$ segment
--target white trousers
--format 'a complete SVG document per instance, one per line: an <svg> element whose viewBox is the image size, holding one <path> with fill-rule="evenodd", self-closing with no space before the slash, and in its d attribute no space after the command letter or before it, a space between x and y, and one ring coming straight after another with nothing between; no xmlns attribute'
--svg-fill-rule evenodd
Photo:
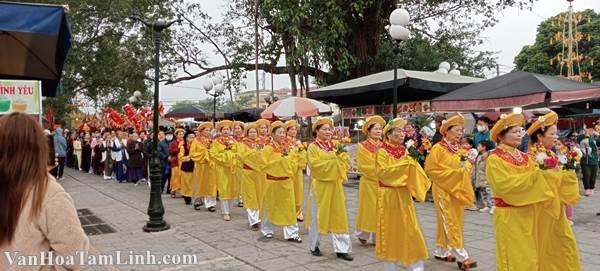
<svg viewBox="0 0 600 271"><path fill-rule="evenodd" d="M259 217L259 210L255 209L246 209L248 218L249 226L252 226L256 224L261 222L260 218Z"/></svg>
<svg viewBox="0 0 600 271"><path fill-rule="evenodd" d="M356 237L360 239L365 240L368 242L371 241L374 245L376 242L376 237L375 233L371 232L367 232L357 231L356 233Z"/></svg>
<svg viewBox="0 0 600 271"><path fill-rule="evenodd" d="M408 271L424 271L424 262L422 261L417 261L410 265L405 269ZM384 262L384 271L396 271L397 269L397 263L395 262Z"/></svg>
<svg viewBox="0 0 600 271"><path fill-rule="evenodd" d="M231 211L230 212L233 202L233 200L224 200L222 199L220 200L221 204L221 210L223 215L229 215Z"/></svg>
<svg viewBox="0 0 600 271"><path fill-rule="evenodd" d="M273 230L274 225L269 221L269 214L268 210L264 209L263 210L261 226L261 231L263 235L272 234L274 233ZM294 223L296 224L283 226L283 230L284 238L287 239L295 238L299 237L299 228L297 224L298 223Z"/></svg>
<svg viewBox="0 0 600 271"><path fill-rule="evenodd" d="M441 257L443 258L452 255L457 258L457 260L461 262L466 260L470 258L467 251L463 248L449 248L435 247L437 248L433 251L434 256Z"/></svg>
<svg viewBox="0 0 600 271"><path fill-rule="evenodd" d="M207 209L211 207L215 207L217 203L216 200L216 198L212 196L205 196L204 198L203 196L203 201Z"/></svg>
<svg viewBox="0 0 600 271"><path fill-rule="evenodd" d="M312 190L310 197L310 221L308 237L309 239L310 250L314 252L315 247L319 246L319 239L320 237L318 229L317 218L317 208L315 196L315 192ZM335 253L349 253L352 251L352 247L349 233L339 234L332 233L331 236L334 249Z"/></svg>

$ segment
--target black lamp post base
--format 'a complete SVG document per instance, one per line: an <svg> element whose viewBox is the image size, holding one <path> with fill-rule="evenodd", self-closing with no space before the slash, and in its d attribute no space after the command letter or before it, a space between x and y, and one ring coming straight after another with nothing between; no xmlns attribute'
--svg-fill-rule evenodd
<svg viewBox="0 0 600 271"><path fill-rule="evenodd" d="M150 221L143 227L143 231L146 232L157 232L164 231L170 229L170 225L164 221L154 222Z"/></svg>

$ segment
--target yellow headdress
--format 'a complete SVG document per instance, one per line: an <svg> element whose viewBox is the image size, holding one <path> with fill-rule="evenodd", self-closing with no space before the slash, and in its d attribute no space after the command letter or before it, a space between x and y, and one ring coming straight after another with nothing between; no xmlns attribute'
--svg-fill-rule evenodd
<svg viewBox="0 0 600 271"><path fill-rule="evenodd" d="M460 126L464 127L465 123L465 120L462 114L458 113L457 114L453 116L448 118L442 122L440 129L440 133L444 136L446 136L447 131L450 127L455 126Z"/></svg>
<svg viewBox="0 0 600 271"><path fill-rule="evenodd" d="M197 131L201 131L208 128L212 129L213 127L213 123L211 122L204 122L202 123L197 127Z"/></svg>
<svg viewBox="0 0 600 271"><path fill-rule="evenodd" d="M538 119L534 122L531 125L527 131L527 134L530 136L534 134L538 129L542 129L542 131L545 131L545 128L549 126L556 125L558 121L558 114L553 111L548 113L543 116L538 117Z"/></svg>
<svg viewBox="0 0 600 271"><path fill-rule="evenodd" d="M295 127L300 128L300 124L295 120L291 119L293 120L289 120L285 122L286 128L288 129L292 127Z"/></svg>
<svg viewBox="0 0 600 271"><path fill-rule="evenodd" d="M177 128L174 133L174 135L176 135L180 132L185 133L185 130L181 128Z"/></svg>
<svg viewBox="0 0 600 271"><path fill-rule="evenodd" d="M274 130L279 127L286 127L285 123L284 123L281 121L276 121L272 122L270 126L269 131L270 134L273 133Z"/></svg>
<svg viewBox="0 0 600 271"><path fill-rule="evenodd" d="M329 117L320 117L322 118L318 118L312 126L312 131L314 132L319 125L328 124L333 128L333 119L332 119Z"/></svg>
<svg viewBox="0 0 600 271"><path fill-rule="evenodd" d="M511 127L522 126L525 122L524 116L521 114L515 113L511 113L507 115L503 114L497 121L490 131L490 136L491 140L497 142L498 140L498 135L503 131Z"/></svg>
<svg viewBox="0 0 600 271"><path fill-rule="evenodd" d="M271 122L269 120L265 119L260 119L255 122L255 123L257 127L257 128L261 126L262 125L266 125L268 128Z"/></svg>
<svg viewBox="0 0 600 271"><path fill-rule="evenodd" d="M368 135L368 130L371 125L376 124L380 124L382 127L383 128L386 124L385 120L380 116L379 115L376 115L366 118L365 122L362 127L362 132L366 135Z"/></svg>
<svg viewBox="0 0 600 271"><path fill-rule="evenodd" d="M222 120L217 123L217 129L219 132L225 127L227 127L232 128L233 124L233 122L229 120Z"/></svg>
<svg viewBox="0 0 600 271"><path fill-rule="evenodd" d="M238 121L233 121L233 125L232 125L233 127L238 126L240 126L242 129L243 131L244 126L244 122Z"/></svg>
<svg viewBox="0 0 600 271"><path fill-rule="evenodd" d="M393 129L398 128L403 129L407 123L407 122L405 119L401 118L396 118L392 120L391 120L387 123L383 129L384 138L387 133Z"/></svg>
<svg viewBox="0 0 600 271"><path fill-rule="evenodd" d="M247 135L248 131L253 128L256 129L257 129L257 126L255 122L250 122L252 123L246 123L245 127L244 128L244 135L248 136Z"/></svg>

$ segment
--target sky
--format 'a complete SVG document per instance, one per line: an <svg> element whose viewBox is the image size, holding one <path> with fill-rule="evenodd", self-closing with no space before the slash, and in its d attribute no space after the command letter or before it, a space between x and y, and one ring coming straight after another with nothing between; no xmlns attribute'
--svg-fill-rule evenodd
<svg viewBox="0 0 600 271"><path fill-rule="evenodd" d="M539 23L559 13L567 10L569 3L565 0L539 0L534 3L531 11L514 8L510 8L502 12L498 17L499 21L495 26L484 30L482 36L485 40L484 44L477 46L476 50L497 52L497 56L501 74L508 72L515 66L513 62L515 57L520 51L523 46L533 44ZM202 89L202 84L209 78L200 78L168 86L161 86L161 99L168 106L179 100L200 100L208 97ZM190 0L201 4L214 22L222 19L222 14L226 9L226 1L218 0ZM590 9L600 12L600 0L576 0L572 3L575 11ZM274 80L274 89L289 88L290 81L288 75L275 75ZM250 72L247 77L247 90L255 90L255 72ZM222 59L216 55L208 59L212 65L219 65L224 64ZM265 74L266 89L271 89L270 74ZM207 50L214 50L207 46Z"/></svg>

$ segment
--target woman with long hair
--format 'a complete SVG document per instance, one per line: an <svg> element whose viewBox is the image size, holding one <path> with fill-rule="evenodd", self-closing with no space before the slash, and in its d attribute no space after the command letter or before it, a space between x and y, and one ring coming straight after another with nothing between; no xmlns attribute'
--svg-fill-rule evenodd
<svg viewBox="0 0 600 271"><path fill-rule="evenodd" d="M397 118L390 121L383 129L383 133L385 140L377 152L375 165L376 171L374 176L378 182L376 210L376 243L375 253L376 257L384 261L384 271L396 271L398 262L406 267L408 271L424 271L424 262L428 257L427 247L419 225L413 200L424 201L431 184L422 167L416 159L407 155L408 151L403 144L405 135L404 128L407 122L401 118Z"/></svg>
<svg viewBox="0 0 600 271"><path fill-rule="evenodd" d="M0 118L0 172L0 205L2 209L0 216L0 251L18 251L20 256L30 255L39 257L41 253L53 252L64 256L71 255L76 258L76 251L86 251L89 247L89 241L82 228L72 199L48 172L47 157L48 146L40 125L30 116L20 113L14 113ZM11 270L6 257L0 257L0 270ZM75 266L63 266L62 268L75 268Z"/></svg>
<svg viewBox="0 0 600 271"><path fill-rule="evenodd" d="M258 167L262 167L262 160L260 156L258 145L258 132L255 123L248 123L245 127L244 137L241 143L238 143L238 147L236 153L240 162L238 165L242 168L241 178L240 178L243 200L247 213L250 230L259 231L260 218L259 211L261 208L261 204L264 180L266 175L258 170ZM256 165L253 167L250 165Z"/></svg>
<svg viewBox="0 0 600 271"><path fill-rule="evenodd" d="M575 165L561 167L559 163L554 163L556 167L543 169L543 173L555 196L546 207L546 211L540 213L539 230L541 244L539 248L540 258L540 270L555 270L576 271L581 269L576 240L565 211L566 205L577 203L580 197L579 192L579 181L574 169ZM530 137L529 155L538 159L545 156L554 161L561 161L554 151L558 140L557 127L558 115L554 112L550 112L534 121L526 132Z"/></svg>
<svg viewBox="0 0 600 271"><path fill-rule="evenodd" d="M434 252L435 259L450 262L457 261L459 269L465 270L477 267L477 262L471 260L467 251L464 246L463 237L464 208L473 206L474 198L474 193L471 182L471 173L472 165L467 159L467 150L461 148L460 143L464 132L465 118L460 114L456 114L442 122L440 129L443 139L433 146L425 162L425 170L432 183L432 194L437 216L437 229L436 248Z"/></svg>
<svg viewBox="0 0 600 271"><path fill-rule="evenodd" d="M343 184L347 179L347 173L350 167L350 158L347 152L335 145L331 140L333 132L333 120L329 118L320 118L313 124L312 131L316 139L308 148L308 164L311 174L311 183L309 189L309 203L310 208L307 214L307 225L309 232L309 247L313 256L322 256L319 246L319 234L331 234L334 250L338 258L351 262L353 258L350 254L352 246L350 237Z"/></svg>
<svg viewBox="0 0 600 271"><path fill-rule="evenodd" d="M381 116L375 115L366 119L361 131L368 138L359 144L356 158L358 169L361 175L359 187L358 205L358 209L356 221L356 235L361 244L365 245L370 240L375 243L375 233L377 226L377 210L376 206L377 200L378 182L377 171L375 163L377 153L382 144L382 131L386 123Z"/></svg>

